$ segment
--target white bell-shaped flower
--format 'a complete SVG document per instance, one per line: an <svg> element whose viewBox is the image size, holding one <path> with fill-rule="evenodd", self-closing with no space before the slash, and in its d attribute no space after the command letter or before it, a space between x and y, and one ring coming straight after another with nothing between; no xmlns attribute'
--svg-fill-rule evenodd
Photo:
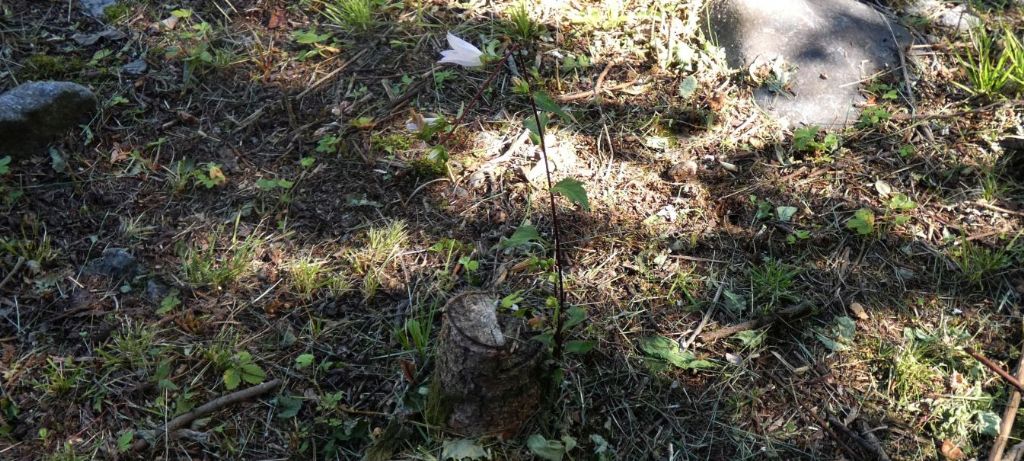
<svg viewBox="0 0 1024 461"><path fill-rule="evenodd" d="M447 63L456 64L468 68L479 67L483 65L481 58L483 54L478 48L456 36L448 31L447 36L448 43L451 49L441 51L442 59L438 62L442 64Z"/></svg>

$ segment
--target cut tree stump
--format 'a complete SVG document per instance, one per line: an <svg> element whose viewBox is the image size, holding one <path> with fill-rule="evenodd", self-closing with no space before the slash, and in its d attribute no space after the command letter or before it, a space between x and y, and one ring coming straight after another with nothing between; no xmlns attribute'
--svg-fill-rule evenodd
<svg viewBox="0 0 1024 461"><path fill-rule="evenodd" d="M497 298L487 293L473 291L459 294L447 303L440 333L440 340L436 356L436 369L431 385L427 416L430 421L467 436L490 435L512 436L540 407L544 386L544 360L547 350L540 342L529 340L534 333L521 318L497 314Z"/></svg>

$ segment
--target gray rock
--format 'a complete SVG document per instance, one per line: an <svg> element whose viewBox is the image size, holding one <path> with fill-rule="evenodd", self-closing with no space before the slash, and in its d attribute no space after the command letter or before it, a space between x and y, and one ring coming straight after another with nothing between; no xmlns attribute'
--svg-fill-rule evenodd
<svg viewBox="0 0 1024 461"><path fill-rule="evenodd" d="M155 279L150 279L147 283L145 293L146 299L155 304L159 305L162 301L170 292L169 287Z"/></svg>
<svg viewBox="0 0 1024 461"><path fill-rule="evenodd" d="M864 100L857 83L880 70L897 69L899 65L897 43L908 43L909 35L905 29L866 4L853 0L721 0L709 9L710 34L725 51L729 65L750 70L751 74L761 78L763 83L755 92L755 101L784 125L810 124L828 127L846 126L856 121L859 112L855 105Z"/></svg>
<svg viewBox="0 0 1024 461"><path fill-rule="evenodd" d="M23 156L42 152L47 144L54 141L70 129L85 121L95 112L97 103L95 95L87 87L69 82L42 81L22 84L0 95L0 158L4 155Z"/></svg>
<svg viewBox="0 0 1024 461"><path fill-rule="evenodd" d="M88 15L97 18L104 18L104 15L106 8L115 4L118 0L81 0L81 3Z"/></svg>
<svg viewBox="0 0 1024 461"><path fill-rule="evenodd" d="M145 73L148 69L148 65L146 61L142 58L138 58L122 66L122 70L125 74L134 75L140 75Z"/></svg>
<svg viewBox="0 0 1024 461"><path fill-rule="evenodd" d="M107 248L102 253L101 257L90 261L85 267L83 272L88 275L95 275L117 280L134 276L138 267L137 259L125 249L121 248Z"/></svg>
<svg viewBox="0 0 1024 461"><path fill-rule="evenodd" d="M80 33L72 35L71 39L80 45L85 46L90 46L95 44L101 39L105 39L111 41L115 41L123 39L128 36L124 33L114 29L108 29L100 32L88 34Z"/></svg>
<svg viewBox="0 0 1024 461"><path fill-rule="evenodd" d="M931 24L941 28L964 33L981 24L981 19L967 11L967 6L963 4L949 7L937 0L917 0L907 3L903 8L903 13L928 20Z"/></svg>

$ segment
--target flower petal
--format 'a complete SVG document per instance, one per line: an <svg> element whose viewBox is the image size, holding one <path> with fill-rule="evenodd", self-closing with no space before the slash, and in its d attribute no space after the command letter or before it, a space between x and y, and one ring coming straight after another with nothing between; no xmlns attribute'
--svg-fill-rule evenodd
<svg viewBox="0 0 1024 461"><path fill-rule="evenodd" d="M450 47L454 50L459 51L463 51L472 53L483 54L480 50L473 45L466 41L454 35L450 31L447 34L447 40Z"/></svg>

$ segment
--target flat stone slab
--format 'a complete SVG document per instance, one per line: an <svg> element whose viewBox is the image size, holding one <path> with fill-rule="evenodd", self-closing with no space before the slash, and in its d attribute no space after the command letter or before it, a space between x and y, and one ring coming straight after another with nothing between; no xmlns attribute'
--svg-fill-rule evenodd
<svg viewBox="0 0 1024 461"><path fill-rule="evenodd" d="M17 157L41 153L49 143L54 141L79 124L87 120L97 109L97 100L92 91L81 85L70 82L41 81L22 84L0 95L0 157L11 155Z"/></svg>
<svg viewBox="0 0 1024 461"><path fill-rule="evenodd" d="M869 5L853 0L718 0L709 10L710 34L725 51L730 66L748 69L768 81L757 89L754 96L758 104L786 126L805 124L826 127L841 127L853 124L859 117L857 104L865 100L859 89L864 79L879 71L899 69L898 45L910 42L907 30Z"/></svg>

